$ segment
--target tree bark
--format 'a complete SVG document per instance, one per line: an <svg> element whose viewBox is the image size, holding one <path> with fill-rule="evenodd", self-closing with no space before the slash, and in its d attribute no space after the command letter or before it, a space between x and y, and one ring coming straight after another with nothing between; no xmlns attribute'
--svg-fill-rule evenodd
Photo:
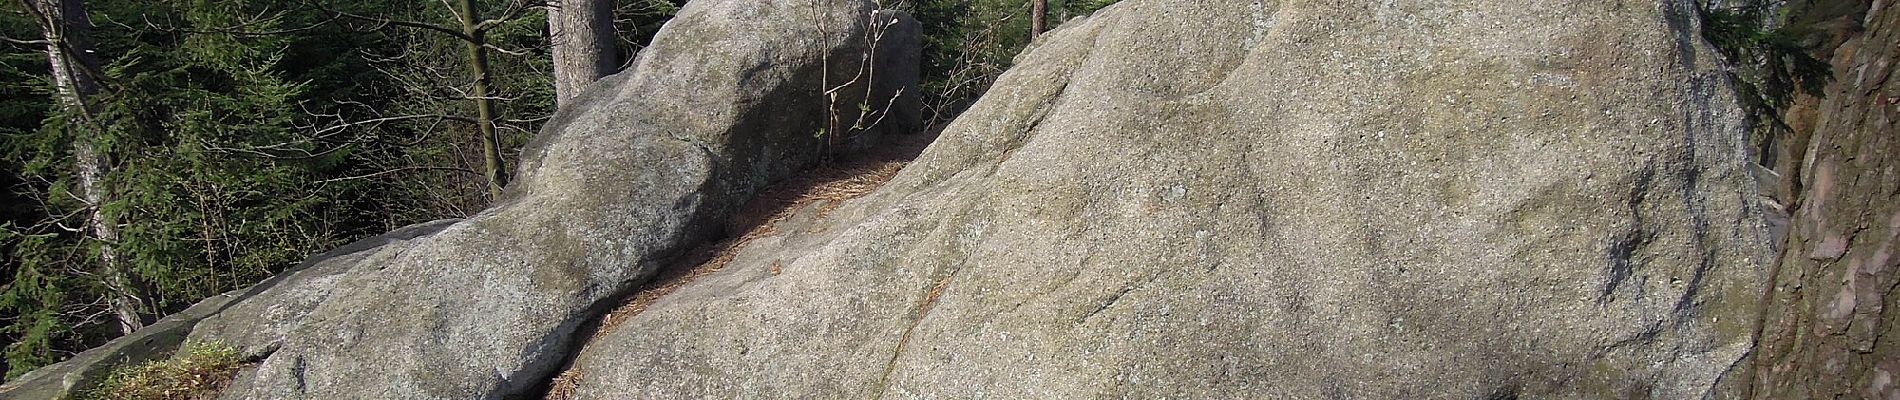
<svg viewBox="0 0 1900 400"><path fill-rule="evenodd" d="M1048 0L1032 0L1032 37L1038 37L1047 30Z"/></svg>
<svg viewBox="0 0 1900 400"><path fill-rule="evenodd" d="M144 325L141 309L144 301L124 262L114 250L119 238L115 224L101 207L111 200L111 192L104 186L111 160L100 147L106 123L97 119L89 99L101 89L94 75L100 69L89 38L90 22L83 0L27 0L27 4L41 26L56 91L57 102L68 117L66 129L71 139L75 182L71 190L87 204L85 233L98 242L97 253L102 280L108 292L108 304L124 333L131 333Z"/></svg>
<svg viewBox="0 0 1900 400"><path fill-rule="evenodd" d="M474 0L460 0L460 21L468 54L470 71L475 79L471 95L477 106L477 122L484 159L484 175L487 177L491 198L499 198L508 178L501 156L500 141L495 125L494 100L490 93L492 79L487 57L486 32L480 25L481 20Z"/></svg>
<svg viewBox="0 0 1900 400"><path fill-rule="evenodd" d="M565 105L591 83L614 72L618 68L620 61L615 44L616 33L613 23L613 0L561 0L546 10L552 47L554 81L556 85L557 106Z"/></svg>

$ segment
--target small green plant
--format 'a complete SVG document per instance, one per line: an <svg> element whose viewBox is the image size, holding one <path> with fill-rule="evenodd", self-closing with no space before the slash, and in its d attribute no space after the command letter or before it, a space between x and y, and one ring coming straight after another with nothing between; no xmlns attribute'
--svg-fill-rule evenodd
<svg viewBox="0 0 1900 400"><path fill-rule="evenodd" d="M217 398L234 376L247 362L235 347L210 343L187 343L170 358L117 368L102 381L79 397L84 400L208 400Z"/></svg>

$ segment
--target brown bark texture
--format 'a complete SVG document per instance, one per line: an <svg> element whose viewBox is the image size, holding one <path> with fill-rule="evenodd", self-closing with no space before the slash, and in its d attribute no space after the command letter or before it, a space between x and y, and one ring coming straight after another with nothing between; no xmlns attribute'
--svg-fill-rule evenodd
<svg viewBox="0 0 1900 400"><path fill-rule="evenodd" d="M1900 24L1900 7L1869 7L1865 2L1816 26L1827 28L1838 46L1824 45L1823 50L1831 53L1832 79L1821 96L1803 96L1785 115L1789 128L1776 143L1774 169L1781 178L1772 212L1786 212L1786 232L1773 287L1764 297L1752 385L1755 399L1900 399L1900 311L1900 221L1900 98Z"/></svg>
<svg viewBox="0 0 1900 400"><path fill-rule="evenodd" d="M553 71L556 88L557 105L564 105L593 82L614 72L620 64L615 43L616 32L613 23L613 0L561 0L550 5L547 16L552 47Z"/></svg>

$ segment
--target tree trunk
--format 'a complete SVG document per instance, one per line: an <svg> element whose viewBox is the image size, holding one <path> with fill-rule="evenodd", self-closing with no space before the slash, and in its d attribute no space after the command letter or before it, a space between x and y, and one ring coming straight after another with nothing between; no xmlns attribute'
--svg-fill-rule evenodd
<svg viewBox="0 0 1900 400"><path fill-rule="evenodd" d="M1039 36L1047 30L1048 0L1032 0L1032 37Z"/></svg>
<svg viewBox="0 0 1900 400"><path fill-rule="evenodd" d="M477 106L477 123L480 135L484 159L484 173L488 181L491 198L499 198L508 178L501 156L500 143L494 120L496 115L493 99L489 91L492 81L487 58L486 39L485 30L479 26L481 21L474 0L460 0L460 21L463 33L467 36L465 41L470 63L470 71L475 80L471 95Z"/></svg>
<svg viewBox="0 0 1900 400"><path fill-rule="evenodd" d="M99 148L106 122L96 119L89 100L100 91L94 75L99 69L89 36L90 22L82 0L28 0L28 5L39 21L46 44L46 51L56 87L57 102L68 117L66 128L73 147L75 183L71 190L87 204L85 232L98 242L97 253L102 280L107 290L109 307L119 321L122 332L130 333L144 325L140 310L143 303L141 294L115 249L119 237L116 227L101 207L110 200L110 192L103 184L110 165L109 157Z"/></svg>
<svg viewBox="0 0 1900 400"><path fill-rule="evenodd" d="M553 70L556 89L557 106L564 105L593 82L614 72L620 61L616 50L612 0L561 0L547 10L553 60Z"/></svg>

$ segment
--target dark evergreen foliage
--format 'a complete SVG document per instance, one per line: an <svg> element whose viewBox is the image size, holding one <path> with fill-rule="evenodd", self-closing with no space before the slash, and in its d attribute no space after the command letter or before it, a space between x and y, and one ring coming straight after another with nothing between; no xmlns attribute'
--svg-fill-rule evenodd
<svg viewBox="0 0 1900 400"><path fill-rule="evenodd" d="M1743 69L1737 83L1749 102L1769 114L1786 109L1797 93L1819 95L1830 78L1831 65L1812 52L1818 47L1809 42L1821 32L1807 20L1790 20L1774 12L1778 9L1769 1L1756 0L1730 6L1705 6L1702 10L1703 35L1728 58Z"/></svg>

